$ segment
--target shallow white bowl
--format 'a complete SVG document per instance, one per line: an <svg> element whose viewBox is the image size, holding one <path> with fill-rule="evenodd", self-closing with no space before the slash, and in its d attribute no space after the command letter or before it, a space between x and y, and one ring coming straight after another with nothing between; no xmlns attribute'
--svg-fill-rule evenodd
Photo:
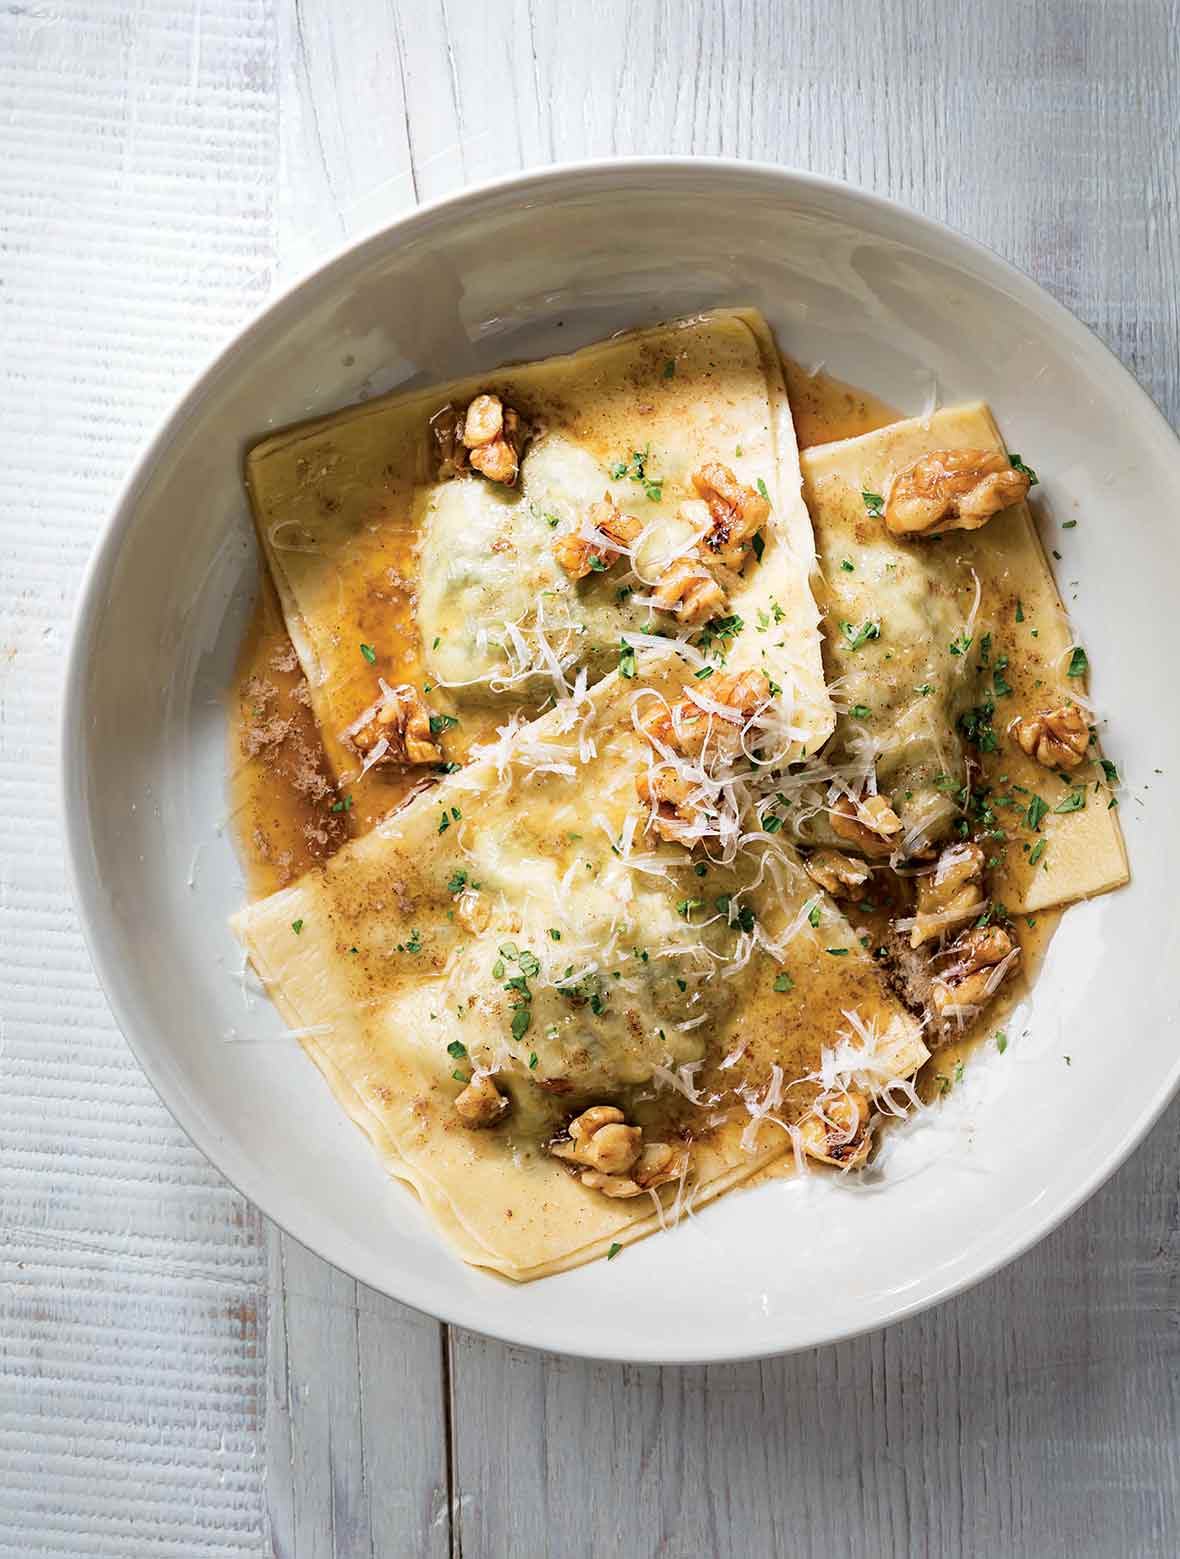
<svg viewBox="0 0 1180 1559"><path fill-rule="evenodd" d="M1027 278L973 243L881 199L819 178L741 163L659 160L578 166L502 181L426 208L342 252L271 304L199 378L143 454L100 541L83 590L65 692L63 789L69 853L85 935L115 1014L147 1073L184 1129L241 1190L302 1241L365 1282L436 1315L520 1343L591 1355L650 1361L715 1361L801 1348L881 1325L962 1289L1033 1244L1090 1194L1144 1135L1177 1084L1174 885L1180 881L1176 825L1166 786L1177 771L1177 723L1168 717L1179 566L1174 511L1180 484L1180 447L1147 396L1091 334ZM437 1237L411 1197L393 1184L264 999L253 997L225 919L241 898L241 877L226 829L224 698L256 580L257 558L239 472L245 446L264 430L411 380L425 382L580 345L619 329L722 304L756 304L771 319L784 349L918 413L938 398L987 397L1010 441L1038 468L1061 579L1094 662L1094 695L1111 718L1106 743L1130 783L1121 808L1136 878L1130 890L1071 911L1052 949L1026 1022L1010 1026L1010 1048L972 1061L964 1087L891 1147L880 1183L864 1190L815 1177L730 1195L682 1228L576 1272L521 1289L465 1268Z"/></svg>

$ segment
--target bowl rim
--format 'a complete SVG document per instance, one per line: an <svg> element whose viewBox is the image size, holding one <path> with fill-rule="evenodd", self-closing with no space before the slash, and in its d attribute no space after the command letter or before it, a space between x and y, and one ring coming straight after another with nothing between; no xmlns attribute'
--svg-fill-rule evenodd
<svg viewBox="0 0 1180 1559"><path fill-rule="evenodd" d="M101 887L89 866L90 820L85 784L86 679L90 645L117 556L142 491L166 448L177 438L216 385L216 380L302 293L339 268L359 264L401 237L410 237L440 216L516 190L532 195L550 185L571 187L611 177L745 178L788 200L803 192L843 199L903 223L913 234L949 244L1004 284L1015 300L1043 315L1062 338L1093 359L1120 384L1144 426L1177 459L1179 438L1152 397L1099 336L1032 277L990 247L935 218L857 184L784 164L730 157L663 155L583 159L540 166L467 185L365 229L305 266L256 307L194 375L142 444L100 527L78 586L71 617L58 720L58 787L65 869L84 942L107 1004L129 1048L163 1104L184 1134L233 1189L292 1239L305 1239L267 1208L269 1187L236 1154L232 1137L210 1143L184 1093L173 1092L133 1022L124 973L108 947ZM624 1336L608 1355L576 1346L557 1323L539 1331L534 1317L527 1332L509 1325L490 1330L477 1296L456 1293L443 1303L426 1296L412 1269L402 1268L396 1289L340 1266L348 1275L441 1322L535 1351L606 1361L676 1365L727 1363L778 1357L867 1335L908 1319L965 1292L1014 1262L1058 1228L1122 1166L1155 1125L1180 1088L1180 1053L1163 1088L1144 1107L1116 1145L1058 1200L1039 1211L1017 1238L956 1274L890 1306L888 1314L840 1326L821 1337L789 1342L771 1350L719 1344L707 1353L630 1349ZM337 1265L333 1257L308 1244L323 1259Z"/></svg>

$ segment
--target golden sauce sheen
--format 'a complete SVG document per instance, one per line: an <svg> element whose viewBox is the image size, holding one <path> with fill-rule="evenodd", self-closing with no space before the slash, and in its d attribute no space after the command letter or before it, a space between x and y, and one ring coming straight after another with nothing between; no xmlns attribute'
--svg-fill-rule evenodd
<svg viewBox="0 0 1180 1559"><path fill-rule="evenodd" d="M820 370L813 373L785 354L781 360L799 448L804 449L859 436L900 420L904 413L865 390L835 378Z"/></svg>

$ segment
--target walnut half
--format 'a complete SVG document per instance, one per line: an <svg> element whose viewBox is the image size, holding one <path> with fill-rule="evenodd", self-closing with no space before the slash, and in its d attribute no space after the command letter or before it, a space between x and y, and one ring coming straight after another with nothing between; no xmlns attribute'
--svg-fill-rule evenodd
<svg viewBox="0 0 1180 1559"><path fill-rule="evenodd" d="M509 1100L501 1094L490 1076L482 1075L476 1077L459 1093L454 1102L456 1112L465 1126L473 1128L481 1128L494 1124L504 1116L509 1107Z"/></svg>
<svg viewBox="0 0 1180 1559"><path fill-rule="evenodd" d="M986 902L983 887L984 853L978 844L962 842L943 848L933 872L917 878L917 908L910 938L910 946L915 949L926 942L938 938L942 932L979 916Z"/></svg>
<svg viewBox="0 0 1180 1559"><path fill-rule="evenodd" d="M662 1143L644 1144L641 1128L626 1124L624 1113L614 1106L596 1105L585 1110L570 1123L567 1136L550 1143L550 1151L554 1156L582 1169L578 1177L584 1186L613 1198L632 1197L675 1178L683 1170L685 1155Z"/></svg>
<svg viewBox="0 0 1180 1559"><path fill-rule="evenodd" d="M1018 718L1007 728L1022 750L1040 764L1049 768L1074 768L1085 760L1090 740L1090 732L1085 715L1077 705L1067 702L1058 708L1033 715Z"/></svg>
<svg viewBox="0 0 1180 1559"><path fill-rule="evenodd" d="M805 870L823 889L836 898L845 898L853 896L863 889L870 876L870 870L863 861L830 849L819 849L804 861Z"/></svg>
<svg viewBox="0 0 1180 1559"><path fill-rule="evenodd" d="M982 526L992 515L1025 499L1031 482L1026 471L1015 469L1004 454L968 448L933 451L896 475L892 480L884 510L885 526L892 534L903 537L934 536L953 529L972 530Z"/></svg>
<svg viewBox="0 0 1180 1559"><path fill-rule="evenodd" d="M878 795L870 795L856 800L847 796L839 797L831 808L830 819L832 830L838 837L853 846L866 856L884 858L892 854L896 837L903 829L902 822L885 797Z"/></svg>
<svg viewBox="0 0 1180 1559"><path fill-rule="evenodd" d="M378 762L404 763L412 765L435 764L442 762L442 752L431 731L431 712L416 690L410 684L389 689L373 717L351 735L351 743L359 753L368 757L382 740L387 743Z"/></svg>
<svg viewBox="0 0 1180 1559"><path fill-rule="evenodd" d="M802 1121L799 1127L799 1143L805 1153L816 1160L846 1169L860 1167L868 1157L872 1144L869 1126L871 1112L868 1099L864 1094L853 1091L848 1093L821 1096L812 1108L814 1112Z"/></svg>
<svg viewBox="0 0 1180 1559"><path fill-rule="evenodd" d="M586 539L575 533L569 533L555 539L552 550L560 566L571 579L581 579L593 572L604 572L617 561L622 553L608 544ZM601 501L592 505L586 514L590 524L605 537L621 546L628 546L639 534L643 526L636 517L621 513L607 493Z"/></svg>
<svg viewBox="0 0 1180 1559"><path fill-rule="evenodd" d="M489 479L513 486L518 478L520 457L529 432L519 413L493 394L482 393L474 397L465 411L448 404L433 415L429 423L439 456L439 480L447 480L473 468Z"/></svg>
<svg viewBox="0 0 1180 1559"><path fill-rule="evenodd" d="M950 960L934 978L931 995L933 1006L939 1018L961 1016L986 1004L1019 962L1019 946L1002 927L992 925L967 931L947 950L946 957Z"/></svg>
<svg viewBox="0 0 1180 1559"><path fill-rule="evenodd" d="M709 508L713 531L705 538L705 544L716 553L721 562L738 571L742 569L751 550L754 538L766 524L770 514L770 501L754 489L744 485L727 465L716 461L707 463L692 475L693 487Z"/></svg>

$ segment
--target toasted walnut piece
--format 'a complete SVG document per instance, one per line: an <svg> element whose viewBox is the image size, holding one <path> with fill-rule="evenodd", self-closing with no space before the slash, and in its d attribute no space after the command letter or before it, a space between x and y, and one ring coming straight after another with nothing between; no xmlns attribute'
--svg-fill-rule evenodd
<svg viewBox="0 0 1180 1559"><path fill-rule="evenodd" d="M731 468L720 462L708 462L692 475L693 487L709 508L713 529L704 541L727 566L740 571L746 562L754 536L766 525L770 512L770 503L757 491L741 483Z"/></svg>
<svg viewBox="0 0 1180 1559"><path fill-rule="evenodd" d="M895 836L902 831L903 825L885 797L872 794L857 801L850 797L840 797L831 808L830 819L833 832L868 857L886 858L893 852Z"/></svg>
<svg viewBox="0 0 1180 1559"><path fill-rule="evenodd" d="M604 543L586 539L574 532L556 538L552 550L560 566L572 579L580 579L594 572L602 572L610 568L621 555L619 551ZM642 522L633 516L622 514L607 493L602 500L592 505L587 512L587 520L596 530L621 546L628 546L642 530Z"/></svg>
<svg viewBox="0 0 1180 1559"><path fill-rule="evenodd" d="M504 427L504 407L498 396L483 393L476 396L468 406L464 421L463 442L470 449L484 445L500 437Z"/></svg>
<svg viewBox="0 0 1180 1559"><path fill-rule="evenodd" d="M892 480L884 510L885 527L897 536L934 536L954 529L971 530L982 526L994 514L1025 499L1031 482L1027 473L1013 468L1005 454L968 448L933 451L896 475Z"/></svg>
<svg viewBox="0 0 1180 1559"><path fill-rule="evenodd" d="M352 744L362 755L369 755L382 739L388 744L378 762L393 762L413 765L434 764L442 762L442 752L430 729L430 711L414 687L403 685L389 690L378 710L371 719L350 737Z"/></svg>
<svg viewBox="0 0 1180 1559"><path fill-rule="evenodd" d="M695 823L698 808L689 799L698 788L693 781L682 778L671 770L660 769L653 771L643 771L636 777L636 791L640 801L654 810L653 826L661 838L670 843L693 843L696 834Z"/></svg>
<svg viewBox="0 0 1180 1559"><path fill-rule="evenodd" d="M799 1145L810 1158L843 1168L855 1168L863 1164L871 1151L870 1112L869 1099L859 1092L820 1096L814 1107L816 1113L809 1116L799 1125Z"/></svg>
<svg viewBox="0 0 1180 1559"><path fill-rule="evenodd" d="M670 709L662 704L655 707L640 723L650 741L661 744L686 757L699 757L708 743L723 754L739 752L742 725L769 698L766 679L760 672L748 671L715 677L702 688L702 696L707 696L711 702L731 708L742 717L742 724L715 715L686 696Z"/></svg>
<svg viewBox="0 0 1180 1559"><path fill-rule="evenodd" d="M935 939L944 931L978 917L987 902L983 888L984 852L975 843L955 843L943 849L933 872L917 879L917 902L914 925L910 937L910 946L916 949L926 942Z"/></svg>
<svg viewBox="0 0 1180 1559"><path fill-rule="evenodd" d="M574 1119L568 1127L568 1140L554 1142L550 1149L554 1156L611 1175L621 1174L631 1169L640 1157L642 1145L641 1128L627 1125L622 1111L612 1106L592 1106Z"/></svg>
<svg viewBox="0 0 1180 1559"><path fill-rule="evenodd" d="M733 759L740 751L745 720L767 701L765 680L760 673L750 671L719 678L710 684L712 701L734 709L742 718L740 723L720 717L685 697L671 709L659 704L641 723L642 730L652 743L688 758L700 759L707 749L722 764ZM669 842L693 845L698 837L696 823L701 802L692 799L701 787L692 779L681 776L669 767L642 771L635 777L638 799L655 810L652 824L659 835Z"/></svg>
<svg viewBox="0 0 1180 1559"><path fill-rule="evenodd" d="M728 595L703 560L692 553L673 561L651 589L651 598L658 610L672 612L681 623L699 623L726 613L728 609Z"/></svg>
<svg viewBox="0 0 1180 1559"><path fill-rule="evenodd" d="M822 849L816 851L804 861L806 872L826 891L836 898L853 896L864 887L870 876L870 870L863 862L834 850Z"/></svg>
<svg viewBox="0 0 1180 1559"><path fill-rule="evenodd" d="M1009 727L1009 734L1014 736L1022 750L1047 768L1076 767L1085 759L1090 740L1089 727L1083 711L1070 701L1058 708L1031 716L1017 718Z"/></svg>
<svg viewBox="0 0 1180 1559"><path fill-rule="evenodd" d="M473 398L462 418L461 441L471 467L490 479L506 485L515 485L519 471L519 459L525 440L525 427L519 415L512 407L506 407L497 395L482 393ZM442 446L436 413L435 436Z"/></svg>
<svg viewBox="0 0 1180 1559"><path fill-rule="evenodd" d="M465 928L474 934L478 934L487 929L491 919L491 907L486 897L476 890L470 887L463 890L456 901L456 914L459 921Z"/></svg>
<svg viewBox="0 0 1180 1559"><path fill-rule="evenodd" d="M499 1120L508 1110L509 1100L501 1094L490 1076L482 1075L475 1078L459 1093L454 1102L455 1110L465 1126L476 1128L488 1126Z"/></svg>
<svg viewBox="0 0 1180 1559"><path fill-rule="evenodd" d="M948 963L934 979L930 996L938 1017L958 1016L966 1009L983 1007L1019 962L1020 949L1006 930L995 925L972 929L961 935L947 952Z"/></svg>
<svg viewBox="0 0 1180 1559"><path fill-rule="evenodd" d="M638 1162L629 1174L611 1174L588 1169L579 1176L582 1185L613 1198L633 1197L679 1177L687 1161L687 1153L678 1153L665 1143L645 1144Z"/></svg>

